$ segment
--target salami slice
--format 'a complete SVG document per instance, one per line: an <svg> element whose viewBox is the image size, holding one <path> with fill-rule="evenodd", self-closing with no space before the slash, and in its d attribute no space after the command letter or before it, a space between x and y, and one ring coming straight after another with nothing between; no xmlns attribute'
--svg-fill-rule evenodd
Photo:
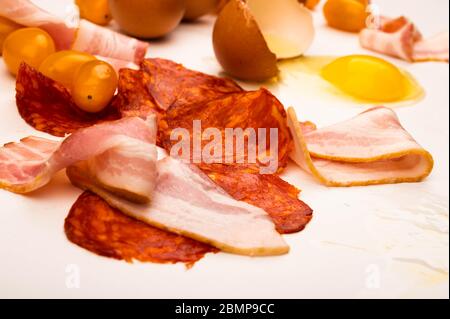
<svg viewBox="0 0 450 319"><path fill-rule="evenodd" d="M21 117L30 125L36 129L50 134L55 136L62 137L75 131L101 122L119 119L119 115L113 107L108 107L102 112L93 114L85 112L76 107L69 91L62 85L45 76L36 70L24 63L20 67L17 77L16 86L16 103Z"/></svg>
<svg viewBox="0 0 450 319"><path fill-rule="evenodd" d="M243 90L237 83L230 79L217 77L188 69L181 65L169 60L161 59L145 59L141 65L141 69L149 75L151 80L146 84L149 92L154 98L160 108L166 110L172 105L180 106L203 102L210 101L231 93L242 92Z"/></svg>
<svg viewBox="0 0 450 319"><path fill-rule="evenodd" d="M189 267L202 258L206 253L217 252L218 250L210 246L185 237L164 231L132 218L109 206L104 200L90 192L84 192L77 200L72 207L64 225L66 235L69 240L79 246L99 255L129 262L136 260L143 262L170 263L183 262Z"/></svg>
<svg viewBox="0 0 450 319"><path fill-rule="evenodd" d="M278 175L262 174L256 173L244 166L208 165L202 165L201 168L213 181L221 187L236 200L244 201L250 204L261 208L267 212L272 219L278 232L282 234L294 233L303 230L312 218L313 212L311 208L298 198L300 191L295 187L281 179Z"/></svg>

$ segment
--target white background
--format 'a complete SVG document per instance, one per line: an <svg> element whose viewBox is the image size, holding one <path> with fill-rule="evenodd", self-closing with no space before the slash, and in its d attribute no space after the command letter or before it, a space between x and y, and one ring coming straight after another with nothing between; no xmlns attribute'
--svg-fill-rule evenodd
<svg viewBox="0 0 450 319"><path fill-rule="evenodd" d="M21 196L0 190L0 297L45 297L200 298L250 298L417 297L448 297L449 241L448 227L449 137L449 66L444 63L423 63L413 64L391 59L396 64L412 73L426 90L427 96L416 105L396 109L405 128L434 156L436 164L432 174L424 183L360 187L347 189L323 187L291 163L282 177L303 190L301 196L315 211L314 218L305 231L285 237L292 250L288 255L277 257L253 258L224 254L208 255L188 271L182 264L164 265L148 263L128 263L98 256L70 243L66 238L63 229L64 219L80 191L72 186L62 172L46 187L28 196ZM169 38L151 43L148 56L169 58L195 69L213 74L220 74L220 67L215 60L211 43L212 17L194 24L182 25ZM302 121L308 119L322 126L351 117L363 110L364 106L314 95L298 85L274 87L274 93L287 105L293 105ZM448 29L449 2L445 0L424 1L376 0L383 13L390 16L405 15L413 19L426 36ZM32 129L20 117L15 106L14 91L15 83L0 60L0 145L28 135L47 136ZM314 15L318 34L308 55L340 55L369 52L359 48L357 36L326 28L320 10ZM68 1L56 0L34 1L53 12L63 12ZM67 287L74 269L79 272L80 288Z"/></svg>

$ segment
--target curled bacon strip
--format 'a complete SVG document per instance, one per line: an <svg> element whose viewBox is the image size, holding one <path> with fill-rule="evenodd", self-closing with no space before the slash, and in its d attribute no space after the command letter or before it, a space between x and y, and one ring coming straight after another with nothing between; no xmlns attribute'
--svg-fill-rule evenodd
<svg viewBox="0 0 450 319"><path fill-rule="evenodd" d="M157 156L157 152L155 144L156 134L156 122L154 117L149 117L146 121L136 117L129 117L117 121L105 123L78 130L62 141L56 141L33 137L24 138L18 143L9 143L0 149L0 188L19 193L28 193L40 188L47 184L56 172L80 162L87 161L88 170L94 178L97 184L133 201L140 202L147 202L151 199L151 195L155 185L156 171L155 165Z"/></svg>
<svg viewBox="0 0 450 319"><path fill-rule="evenodd" d="M72 49L93 54L121 60L139 63L143 60L150 44L127 36L103 27L94 24L86 20L81 20L75 37L72 45Z"/></svg>
<svg viewBox="0 0 450 319"><path fill-rule="evenodd" d="M362 186L369 185L421 181L431 173L433 166L433 159L430 153L423 149L401 125L397 116L391 109L383 107L377 107L368 110L351 119L331 126L316 130L304 131L298 120L293 108L288 108L288 123L294 137L295 148L290 157L302 168L310 173L322 183L329 186Z"/></svg>
<svg viewBox="0 0 450 319"><path fill-rule="evenodd" d="M65 20L50 13L38 7L29 0L0 0L0 16L4 17L24 26L41 28L49 33L53 39L58 50L65 50L72 49L85 52L92 54L139 63L143 60L147 51L149 44L94 24L86 20L81 20L78 26L70 26Z"/></svg>
<svg viewBox="0 0 450 319"><path fill-rule="evenodd" d="M379 27L375 28L368 28L361 31L359 38L361 46L367 49L402 59L412 62L417 61L443 61L448 62L449 58L449 49L448 32L444 32L429 39L423 39L422 35L413 23L408 19L404 17L400 17L395 19L391 19L384 17L380 17L381 22Z"/></svg>

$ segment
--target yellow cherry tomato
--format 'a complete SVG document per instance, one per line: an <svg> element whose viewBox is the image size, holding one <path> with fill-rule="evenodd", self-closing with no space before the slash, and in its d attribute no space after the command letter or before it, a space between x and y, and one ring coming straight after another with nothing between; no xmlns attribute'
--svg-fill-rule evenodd
<svg viewBox="0 0 450 319"><path fill-rule="evenodd" d="M3 47L3 59L8 69L13 75L17 74L20 64L24 62L37 69L44 60L51 54L55 52L55 45L53 40L49 34L43 30L38 28L22 28L11 33L5 40Z"/></svg>
<svg viewBox="0 0 450 319"><path fill-rule="evenodd" d="M325 4L323 8L324 15L327 21L328 25L334 28L345 31L352 32L358 32L363 29L366 25L366 21L368 14L367 10L368 0L328 0Z"/></svg>
<svg viewBox="0 0 450 319"><path fill-rule="evenodd" d="M352 55L339 58L324 67L321 72L322 77L351 96L365 100L377 102L392 102L400 100L406 96L408 85L407 79L397 67L390 63L382 59L370 56L360 55Z"/></svg>
<svg viewBox="0 0 450 319"><path fill-rule="evenodd" d="M71 50L64 50L52 54L47 57L42 63L39 68L39 71L48 77L60 83L66 87L70 89L74 81L75 74L82 65L87 62L91 61L96 60L95 56L85 53L77 51Z"/></svg>
<svg viewBox="0 0 450 319"><path fill-rule="evenodd" d="M2 54L2 50L4 41L9 34L18 29L22 27L22 26L10 20L0 16L0 57Z"/></svg>
<svg viewBox="0 0 450 319"><path fill-rule="evenodd" d="M76 0L76 4L78 5L80 12L80 17L99 25L107 25L111 21L112 17L109 7L108 0Z"/></svg>
<svg viewBox="0 0 450 319"><path fill-rule="evenodd" d="M116 73L112 66L105 62L98 60L87 62L80 67L75 75L72 87L72 94L75 104L84 111L94 113L103 110L111 100L117 88L118 78Z"/></svg>

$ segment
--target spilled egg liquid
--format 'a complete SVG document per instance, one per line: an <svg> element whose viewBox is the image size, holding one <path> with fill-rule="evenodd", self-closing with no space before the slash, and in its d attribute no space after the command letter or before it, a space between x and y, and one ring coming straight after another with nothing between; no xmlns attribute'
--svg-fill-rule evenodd
<svg viewBox="0 0 450 319"><path fill-rule="evenodd" d="M329 56L305 57L280 61L279 66L280 72L279 81L290 87L297 87L310 93L314 92L322 96L326 94L334 98L347 99L356 103L375 104L387 104L393 106L404 103L408 104L419 101L425 94L424 90L411 74L382 59L366 55L350 55L338 58Z"/></svg>

